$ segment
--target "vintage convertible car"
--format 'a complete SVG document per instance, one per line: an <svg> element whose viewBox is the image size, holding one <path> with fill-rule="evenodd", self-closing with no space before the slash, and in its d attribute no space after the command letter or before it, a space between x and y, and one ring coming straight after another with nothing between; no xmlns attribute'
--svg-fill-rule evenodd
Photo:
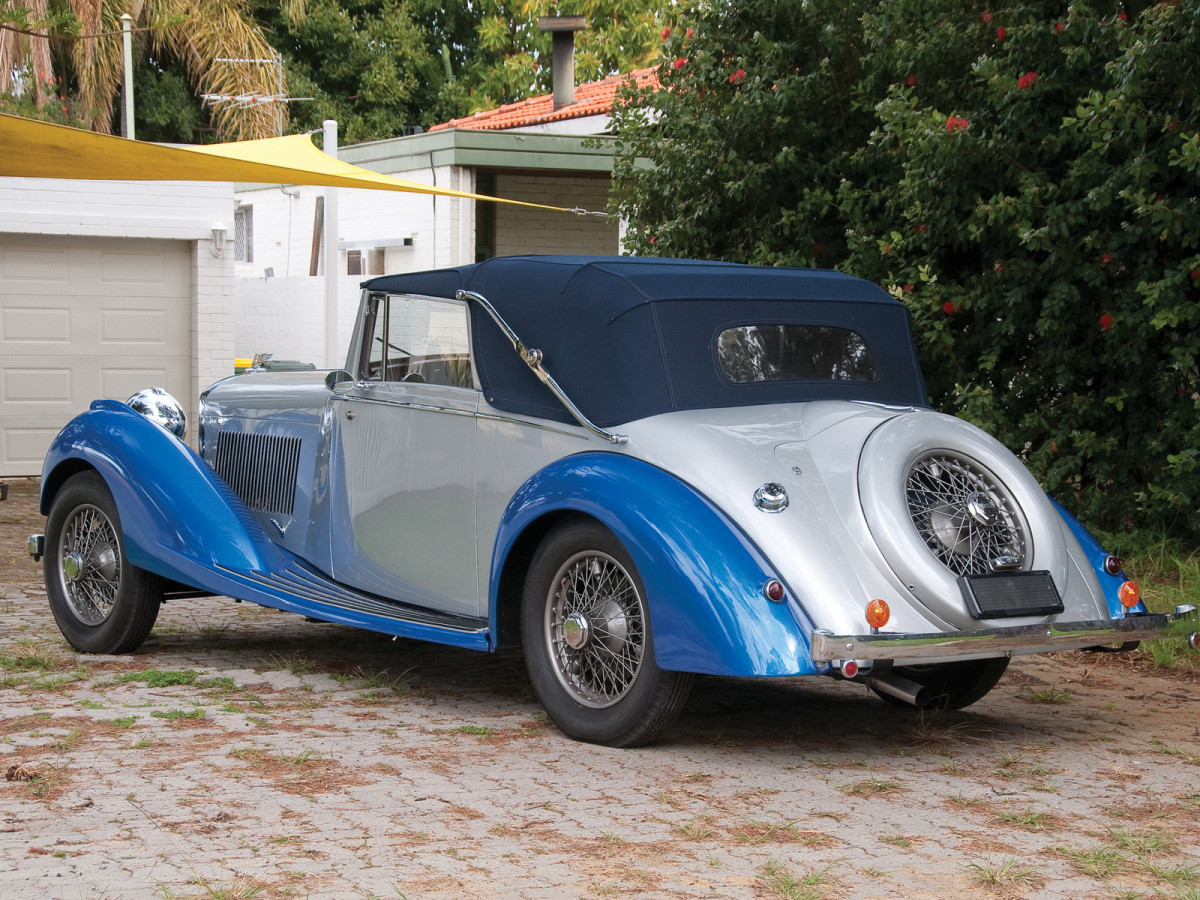
<svg viewBox="0 0 1200 900"><path fill-rule="evenodd" d="M31 537L30 552L42 557L52 612L71 646L86 652L130 652L148 636L163 598L208 592L375 631L483 650L521 643L535 692L561 730L578 739L625 747L654 740L675 719L696 673L742 676L828 675L860 682L894 703L966 706L988 693L1014 654L1126 644L1196 621L1194 607L1148 615L1136 588L1079 524L1051 501L1014 455L979 429L931 410L912 345L907 308L871 284L842 274L662 259L529 256L367 281L345 371L252 372L222 380L202 394L197 454L184 441L180 405L156 389L121 402L100 400L61 431L46 459L42 487L47 533Z"/></svg>

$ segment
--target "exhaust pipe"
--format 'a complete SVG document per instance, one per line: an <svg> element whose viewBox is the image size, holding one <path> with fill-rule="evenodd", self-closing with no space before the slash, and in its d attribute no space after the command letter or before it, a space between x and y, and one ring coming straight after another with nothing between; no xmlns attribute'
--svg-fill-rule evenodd
<svg viewBox="0 0 1200 900"><path fill-rule="evenodd" d="M933 692L923 685L890 672L886 672L867 679L867 684L872 690L901 700L917 708L926 708L934 698Z"/></svg>

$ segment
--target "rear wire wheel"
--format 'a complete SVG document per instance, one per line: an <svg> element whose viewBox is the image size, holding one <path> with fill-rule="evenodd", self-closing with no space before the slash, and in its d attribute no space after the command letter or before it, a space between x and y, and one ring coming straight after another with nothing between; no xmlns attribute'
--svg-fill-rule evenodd
<svg viewBox="0 0 1200 900"><path fill-rule="evenodd" d="M70 645L81 652L111 654L130 652L140 646L153 628L163 596L163 583L160 577L134 566L127 560L118 514L111 493L98 472L90 471L77 474L68 479L52 501L47 521L43 564L48 598L56 623Z"/></svg>
<svg viewBox="0 0 1200 900"><path fill-rule="evenodd" d="M657 739L678 715L691 688L692 675L661 670L655 662L645 589L630 556L617 538L603 526L590 520L575 520L552 531L535 555L526 578L522 608L522 634L528 673L538 697L557 726L571 738L617 747L643 745Z"/></svg>

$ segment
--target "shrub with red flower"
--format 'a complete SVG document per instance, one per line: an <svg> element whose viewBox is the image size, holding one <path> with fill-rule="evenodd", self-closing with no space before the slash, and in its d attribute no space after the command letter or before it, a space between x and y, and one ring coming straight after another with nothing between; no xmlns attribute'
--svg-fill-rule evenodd
<svg viewBox="0 0 1200 900"><path fill-rule="evenodd" d="M917 80L915 75L909 75L906 79L906 84L909 88L915 86Z"/></svg>
<svg viewBox="0 0 1200 900"><path fill-rule="evenodd" d="M958 311L958 306L954 303L950 301L943 302L942 309L947 316L955 315Z"/></svg>
<svg viewBox="0 0 1200 900"><path fill-rule="evenodd" d="M1017 83L1019 90L1025 90L1032 86L1038 79L1038 75L1036 72L1030 71L1019 77Z"/></svg>
<svg viewBox="0 0 1200 900"><path fill-rule="evenodd" d="M728 79L731 84L739 84L744 81L746 74L744 69L740 68L730 74Z"/></svg>
<svg viewBox="0 0 1200 900"><path fill-rule="evenodd" d="M982 20L985 24L990 23L993 19L993 15L989 10L985 9L981 16Z"/></svg>
<svg viewBox="0 0 1200 900"><path fill-rule="evenodd" d="M946 130L951 133L959 131L964 131L968 129L970 125L969 121L964 118L951 115L946 119Z"/></svg>
<svg viewBox="0 0 1200 900"><path fill-rule="evenodd" d="M1006 29L1003 27L999 27L996 32L996 39L1001 42L1005 40L1007 35Z"/></svg>
<svg viewBox="0 0 1200 900"><path fill-rule="evenodd" d="M1102 263L1107 265L1112 263L1114 259L1110 254L1106 253L1102 253L1099 258Z"/></svg>
<svg viewBox="0 0 1200 900"><path fill-rule="evenodd" d="M1056 34L1060 34L1064 31L1065 27L1065 23L1061 21L1057 21L1055 25L1054 30Z"/></svg>
<svg viewBox="0 0 1200 900"><path fill-rule="evenodd" d="M1099 318L1099 324L1102 330L1106 331L1111 331L1114 321L1113 316L1106 313Z"/></svg>
<svg viewBox="0 0 1200 900"><path fill-rule="evenodd" d="M670 36L672 32L669 27L664 27L660 35L661 40L666 41Z"/></svg>
<svg viewBox="0 0 1200 900"><path fill-rule="evenodd" d="M678 70L684 67L687 62L687 58L680 57L675 59L672 65L674 69Z"/></svg>

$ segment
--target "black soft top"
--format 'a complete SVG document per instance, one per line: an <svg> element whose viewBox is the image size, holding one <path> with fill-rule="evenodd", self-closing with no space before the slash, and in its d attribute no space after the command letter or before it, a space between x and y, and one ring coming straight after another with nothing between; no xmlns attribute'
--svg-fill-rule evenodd
<svg viewBox="0 0 1200 900"><path fill-rule="evenodd" d="M668 411L835 399L915 406L929 405L912 343L909 310L870 282L832 271L757 267L728 263L640 257L528 256L497 258L458 268L379 277L362 283L365 290L453 298L460 288L483 294L528 347L542 350L545 366L585 415L604 428ZM804 380L734 383L722 376L717 357L717 336L728 328L754 324L834 326L852 329L866 341L880 375L876 381ZM497 409L567 422L573 419L523 362L480 304L470 304L475 362L486 398Z"/></svg>

